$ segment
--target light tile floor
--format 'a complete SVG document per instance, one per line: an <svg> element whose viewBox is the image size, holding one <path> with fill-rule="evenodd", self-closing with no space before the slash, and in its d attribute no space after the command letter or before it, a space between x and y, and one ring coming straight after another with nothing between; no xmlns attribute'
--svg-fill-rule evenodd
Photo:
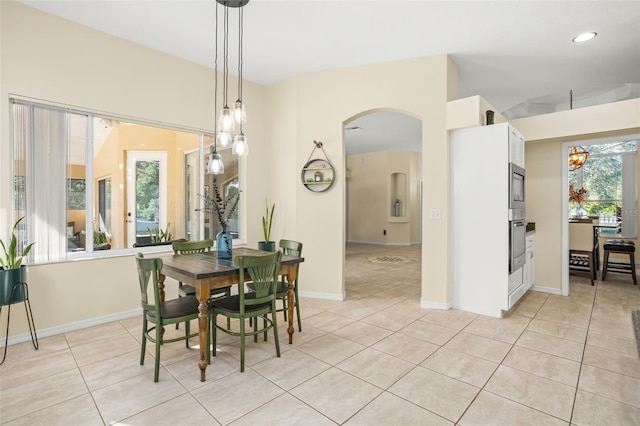
<svg viewBox="0 0 640 426"><path fill-rule="evenodd" d="M584 276L571 276L571 296L564 297L531 291L501 320L457 310L442 311L420 309L420 246L398 247L349 244L347 248L347 301L302 299L303 332L294 334L294 345L286 344L286 331L281 320L282 359L276 358L273 340L247 343L247 372L239 373L239 342L227 336L223 337L203 384L199 379L197 346L187 350L182 342L163 346L160 383L153 383L153 356L149 351L145 366L139 366L141 321L138 317L41 339L38 352L27 343L10 346L7 361L0 368L0 423L10 425L175 425L194 424L273 425L294 424L317 425L454 425L640 425L640 365L629 312L640 307L640 289L632 284L629 276L619 275L592 287ZM369 263L367 256L408 256L413 262L396 266ZM300 277L304 291L304 264Z"/></svg>

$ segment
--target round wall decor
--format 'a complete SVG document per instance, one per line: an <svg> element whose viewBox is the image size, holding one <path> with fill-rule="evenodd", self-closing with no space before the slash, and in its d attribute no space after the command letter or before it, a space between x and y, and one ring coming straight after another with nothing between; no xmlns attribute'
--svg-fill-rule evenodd
<svg viewBox="0 0 640 426"><path fill-rule="evenodd" d="M322 192L327 190L332 186L335 179L334 169L324 151L322 142L314 141L315 146L306 164L303 166L301 174L301 180L307 189L314 192ZM320 149L324 155L325 159L319 158L311 158L313 155L316 149Z"/></svg>

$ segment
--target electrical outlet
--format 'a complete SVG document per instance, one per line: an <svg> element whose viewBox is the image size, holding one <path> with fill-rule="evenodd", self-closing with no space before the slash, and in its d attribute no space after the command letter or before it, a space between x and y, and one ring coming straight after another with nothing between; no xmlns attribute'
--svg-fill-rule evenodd
<svg viewBox="0 0 640 426"><path fill-rule="evenodd" d="M440 220L441 218L441 210L439 209L431 209L430 212L430 219L435 220Z"/></svg>

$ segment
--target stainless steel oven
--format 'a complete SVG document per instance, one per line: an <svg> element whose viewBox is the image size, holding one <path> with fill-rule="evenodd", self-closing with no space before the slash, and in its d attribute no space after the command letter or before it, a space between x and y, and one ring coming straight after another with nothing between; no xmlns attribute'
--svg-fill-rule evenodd
<svg viewBox="0 0 640 426"><path fill-rule="evenodd" d="M509 209L520 209L524 210L525 206L525 169L512 163L509 163Z"/></svg>
<svg viewBox="0 0 640 426"><path fill-rule="evenodd" d="M524 265L526 261L526 223L524 219L524 210L520 209L509 209L509 272L510 274L516 271Z"/></svg>

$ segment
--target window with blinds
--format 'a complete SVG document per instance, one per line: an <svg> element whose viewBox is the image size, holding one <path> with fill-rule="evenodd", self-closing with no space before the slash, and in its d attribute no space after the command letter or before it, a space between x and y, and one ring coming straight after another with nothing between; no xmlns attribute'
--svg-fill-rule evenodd
<svg viewBox="0 0 640 426"><path fill-rule="evenodd" d="M200 132L159 127L57 105L17 98L11 100L11 121L13 166L11 172L13 180L13 209L15 218L27 216L17 234L21 243L36 241L29 258L31 262L47 262L87 256L108 256L118 250L146 247L170 241L157 241L157 235L165 235L167 239L196 239L211 238L213 230L210 216L205 213L203 197L211 185L211 176L204 173L211 137ZM226 160L226 175L217 177L240 184L238 157L219 147L219 151ZM241 221L237 220L235 237L239 238Z"/></svg>

